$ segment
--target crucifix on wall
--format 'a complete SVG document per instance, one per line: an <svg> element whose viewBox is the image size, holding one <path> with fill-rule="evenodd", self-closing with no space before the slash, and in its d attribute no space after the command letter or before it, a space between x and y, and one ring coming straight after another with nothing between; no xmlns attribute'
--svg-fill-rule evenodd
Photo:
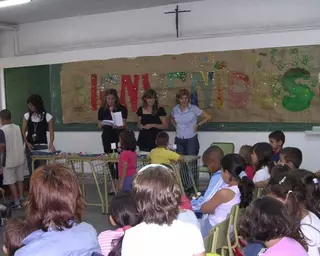
<svg viewBox="0 0 320 256"><path fill-rule="evenodd" d="M175 10L170 12L165 12L165 14L175 14L176 16L175 22L176 26L176 35L178 39L179 35L179 13L191 12L191 10L179 10L179 6L177 5Z"/></svg>

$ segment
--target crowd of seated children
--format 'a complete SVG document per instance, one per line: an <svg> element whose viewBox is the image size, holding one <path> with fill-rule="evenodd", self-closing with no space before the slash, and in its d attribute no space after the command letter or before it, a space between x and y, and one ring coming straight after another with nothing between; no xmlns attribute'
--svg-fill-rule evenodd
<svg viewBox="0 0 320 256"><path fill-rule="evenodd" d="M183 161L183 156L171 150L167 149L169 142L169 135L165 132L159 132L156 137L156 145L158 146L149 153L149 157L151 161L152 164L169 164L173 161L175 162L179 161Z"/></svg>
<svg viewBox="0 0 320 256"><path fill-rule="evenodd" d="M300 225L290 215L283 203L271 197L263 197L257 199L247 207L243 218L240 224L240 235L247 240L261 241L266 247L266 249L261 249L260 253L254 255L272 256L307 256L307 246L300 229ZM251 256L255 254L245 253L245 255Z"/></svg>
<svg viewBox="0 0 320 256"><path fill-rule="evenodd" d="M273 152L273 157L274 163L278 163L280 159L280 152L282 149L285 142L285 136L283 132L281 131L275 131L269 134L269 142L272 148Z"/></svg>
<svg viewBox="0 0 320 256"><path fill-rule="evenodd" d="M214 195L214 194L222 188L227 186L227 185L223 180L221 174L222 174L221 165L221 159L223 158L224 154L223 150L220 147L216 146L210 146L203 154L202 158L203 164L207 167L209 172L211 176L209 184L204 194L204 196L200 196L200 197L191 201L192 207L193 210L197 213L201 213L200 209L203 203L205 203L209 201ZM202 214L197 215L200 217L201 215Z"/></svg>
<svg viewBox="0 0 320 256"><path fill-rule="evenodd" d="M271 185L267 187L267 194L277 199L283 203L287 208L292 219L296 220L300 224L300 228L303 234L308 247L308 256L319 256L320 238L320 191L319 180L314 173L304 170L299 169L288 172L287 175L277 184Z"/></svg>
<svg viewBox="0 0 320 256"><path fill-rule="evenodd" d="M253 182L247 177L244 171L244 164L243 160L240 155L236 154L228 154L221 159L222 179L228 185L224 188L223 188L216 192L212 198L201 206L201 213L209 214L207 218L202 219L201 224L201 230L203 237L206 237L209 233L212 227L218 224L226 219L231 210L234 205L238 204L244 208L249 205L251 201L254 188Z"/></svg>
<svg viewBox="0 0 320 256"><path fill-rule="evenodd" d="M253 151L253 147L249 145L242 145L239 151L239 155L243 158L245 165L245 172L248 178L252 180L253 180L254 175L255 173L254 168L252 164L252 160L251 158Z"/></svg>

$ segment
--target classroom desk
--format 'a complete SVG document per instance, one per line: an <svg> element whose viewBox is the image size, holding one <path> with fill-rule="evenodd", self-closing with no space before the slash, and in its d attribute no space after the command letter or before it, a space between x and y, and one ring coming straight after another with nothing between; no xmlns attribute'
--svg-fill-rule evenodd
<svg viewBox="0 0 320 256"><path fill-rule="evenodd" d="M101 206L102 212L103 214L108 212L109 201L108 188L108 180L114 192L118 192L113 180L108 166L113 163L118 163L119 157L112 154L108 155L90 155L68 154L51 154L49 155L43 154L31 156L32 160L32 173L34 170L34 162L38 160L44 160L50 163L61 163L65 164L76 173L78 180L80 181L82 193L85 199L86 199L84 163L88 164L100 199L100 203L96 203L86 202L87 205ZM178 178L181 189L184 195L183 181L183 175L191 180L194 191L197 193L197 187L192 170L198 167L199 156L184 156L184 161L176 163L173 166ZM137 157L137 170L150 163L149 160L145 157ZM104 196L99 186L102 182L104 186Z"/></svg>

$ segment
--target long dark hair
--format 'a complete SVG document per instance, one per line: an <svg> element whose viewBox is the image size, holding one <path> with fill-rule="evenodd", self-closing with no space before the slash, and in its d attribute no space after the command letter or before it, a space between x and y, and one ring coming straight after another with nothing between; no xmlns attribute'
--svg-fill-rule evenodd
<svg viewBox="0 0 320 256"><path fill-rule="evenodd" d="M146 99L150 99L151 98L155 99L155 101L152 107L152 115L155 115L157 112L159 108L158 97L156 91L152 89L149 89L145 91L141 99L142 99L143 104L143 108L146 108L147 106Z"/></svg>
<svg viewBox="0 0 320 256"><path fill-rule="evenodd" d="M136 204L131 194L127 192L124 192L119 194L112 199L110 203L110 214L113 220L117 225L118 227L123 228L127 226L133 227L141 222L141 218L138 213ZM123 235L121 238L115 239L111 242L113 247L108 256L121 256L121 251L122 247Z"/></svg>
<svg viewBox="0 0 320 256"><path fill-rule="evenodd" d="M122 150L129 150L134 152L136 151L136 147L137 143L134 132L131 130L125 130L120 133L121 146L120 144Z"/></svg>
<svg viewBox="0 0 320 256"><path fill-rule="evenodd" d="M115 97L115 104L114 109L116 110L118 109L120 105L120 101L117 91L115 89L111 88L111 89L106 90L104 95L103 102L103 106L105 110L109 110L109 107L107 103L107 96L111 95Z"/></svg>
<svg viewBox="0 0 320 256"><path fill-rule="evenodd" d="M238 187L241 194L241 198L240 207L243 208L247 207L250 203L251 202L253 197L254 183L245 175L240 178L239 174L240 175L243 171L244 173L245 165L243 158L240 155L236 154L228 154L222 158L221 162L222 170L227 172L231 175L231 179L233 179L239 182L239 183Z"/></svg>
<svg viewBox="0 0 320 256"><path fill-rule="evenodd" d="M43 101L40 95L36 94L33 94L29 96L27 100L27 104L31 104L35 107L37 115L38 114L43 114L43 112L46 112ZM30 115L32 114L30 108L28 108L28 111Z"/></svg>
<svg viewBox="0 0 320 256"><path fill-rule="evenodd" d="M273 157L273 152L272 148L270 144L265 142L258 142L260 143L256 143L253 147L253 152L257 155L258 159L258 164L255 168L256 172L265 166L268 167L269 173L274 166Z"/></svg>
<svg viewBox="0 0 320 256"><path fill-rule="evenodd" d="M307 250L307 245L305 241L302 233L300 229L300 223L299 223L291 217L286 207L278 200L274 198L270 197L263 197L257 199L247 207L243 218L240 222L240 233L244 238L244 239L264 242L269 241L273 239L287 237L294 239L300 243Z"/></svg>

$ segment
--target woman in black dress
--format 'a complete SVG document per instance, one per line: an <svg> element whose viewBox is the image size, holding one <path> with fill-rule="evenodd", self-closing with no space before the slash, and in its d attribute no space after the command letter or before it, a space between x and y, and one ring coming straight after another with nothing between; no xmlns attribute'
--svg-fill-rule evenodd
<svg viewBox="0 0 320 256"><path fill-rule="evenodd" d="M106 153L112 153L113 151L111 148L111 143L115 143L118 144L119 140L119 135L122 130L126 127L126 121L128 114L127 108L120 104L119 97L115 89L108 89L105 93L103 102L103 106L100 107L98 111L98 122L99 128L103 129L102 136L102 141L105 154ZM102 122L104 120L112 120L111 112L121 112L123 120L123 126L120 127L107 125L103 125ZM111 167L111 173L113 178L116 179L118 178L118 173L116 168Z"/></svg>
<svg viewBox="0 0 320 256"><path fill-rule="evenodd" d="M138 127L140 131L138 138L138 146L140 151L144 151L149 152L157 146L155 142L157 134L168 127L166 113L163 107L159 107L157 94L155 90L151 89L147 89L149 90L145 91L142 97L143 106L139 107L137 112L138 118Z"/></svg>

